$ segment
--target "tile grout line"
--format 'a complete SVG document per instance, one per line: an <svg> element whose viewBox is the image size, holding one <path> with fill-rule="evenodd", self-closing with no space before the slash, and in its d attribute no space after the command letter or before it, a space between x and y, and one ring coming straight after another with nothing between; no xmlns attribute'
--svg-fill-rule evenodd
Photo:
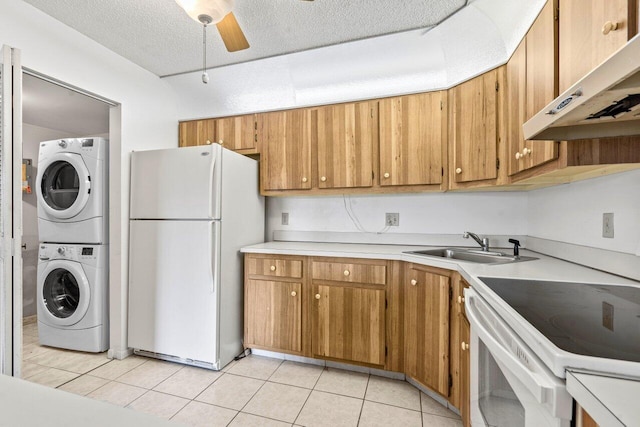
<svg viewBox="0 0 640 427"><path fill-rule="evenodd" d="M327 368L324 366L322 371L316 380L312 389L310 389L310 392L305 401L301 407L292 424L296 425L296 422L300 416L311 395L315 390L315 386L316 386L320 378Z"/></svg>
<svg viewBox="0 0 640 427"><path fill-rule="evenodd" d="M365 388L365 392L363 397L362 404L358 418L357 425L359 426L360 424L362 413L364 409L364 404L366 400L367 391L368 391L369 382L371 375L372 374L368 374L367 380L367 384Z"/></svg>

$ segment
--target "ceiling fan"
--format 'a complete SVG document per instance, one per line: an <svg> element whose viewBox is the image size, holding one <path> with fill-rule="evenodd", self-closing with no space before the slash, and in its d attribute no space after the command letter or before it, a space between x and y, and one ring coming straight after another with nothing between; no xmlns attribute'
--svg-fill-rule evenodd
<svg viewBox="0 0 640 427"><path fill-rule="evenodd" d="M232 11L234 0L175 0L186 12L190 17L203 25L203 72L202 77L203 83L208 83L209 78L206 69L206 27L211 24L215 24L228 52L233 52L246 49L250 46ZM314 1L312 0L302 0L305 1Z"/></svg>

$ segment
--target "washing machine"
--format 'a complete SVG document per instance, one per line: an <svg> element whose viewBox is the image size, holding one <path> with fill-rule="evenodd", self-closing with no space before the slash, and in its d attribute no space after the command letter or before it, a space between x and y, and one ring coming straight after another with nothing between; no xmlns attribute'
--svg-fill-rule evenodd
<svg viewBox="0 0 640 427"><path fill-rule="evenodd" d="M36 183L39 238L41 242L106 244L108 236L108 141L103 138L71 138L41 142L39 150Z"/></svg>
<svg viewBox="0 0 640 427"><path fill-rule="evenodd" d="M100 352L108 350L108 245L78 245L50 243L41 243L39 249L37 275L37 313L39 341L41 345L90 352Z"/></svg>

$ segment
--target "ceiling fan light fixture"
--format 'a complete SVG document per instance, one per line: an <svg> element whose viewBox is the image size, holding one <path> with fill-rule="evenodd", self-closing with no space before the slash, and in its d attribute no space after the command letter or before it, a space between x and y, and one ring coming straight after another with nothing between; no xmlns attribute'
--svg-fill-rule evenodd
<svg viewBox="0 0 640 427"><path fill-rule="evenodd" d="M234 4L234 0L175 0L185 11L191 18L200 23L203 23L203 19L208 21L207 16L211 20L206 24L220 22L232 9Z"/></svg>

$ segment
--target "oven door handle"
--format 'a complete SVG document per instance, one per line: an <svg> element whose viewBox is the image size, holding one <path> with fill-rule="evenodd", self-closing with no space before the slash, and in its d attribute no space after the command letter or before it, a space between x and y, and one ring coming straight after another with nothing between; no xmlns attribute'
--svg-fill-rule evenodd
<svg viewBox="0 0 640 427"><path fill-rule="evenodd" d="M536 371L543 371L541 372L533 372L520 360L515 356L489 331L490 323L486 321L483 315L477 307L478 303L484 304L475 293L474 291L469 292L465 291L466 303L466 312L470 321L471 327L478 336L490 351L493 357L502 364L518 378L532 394L539 403L545 403L550 394L557 386L555 377L551 378L545 374L544 369L537 360L537 358L511 330L512 335L510 338L516 342L518 346L518 352L522 352L524 357L530 362L528 363L535 365Z"/></svg>

